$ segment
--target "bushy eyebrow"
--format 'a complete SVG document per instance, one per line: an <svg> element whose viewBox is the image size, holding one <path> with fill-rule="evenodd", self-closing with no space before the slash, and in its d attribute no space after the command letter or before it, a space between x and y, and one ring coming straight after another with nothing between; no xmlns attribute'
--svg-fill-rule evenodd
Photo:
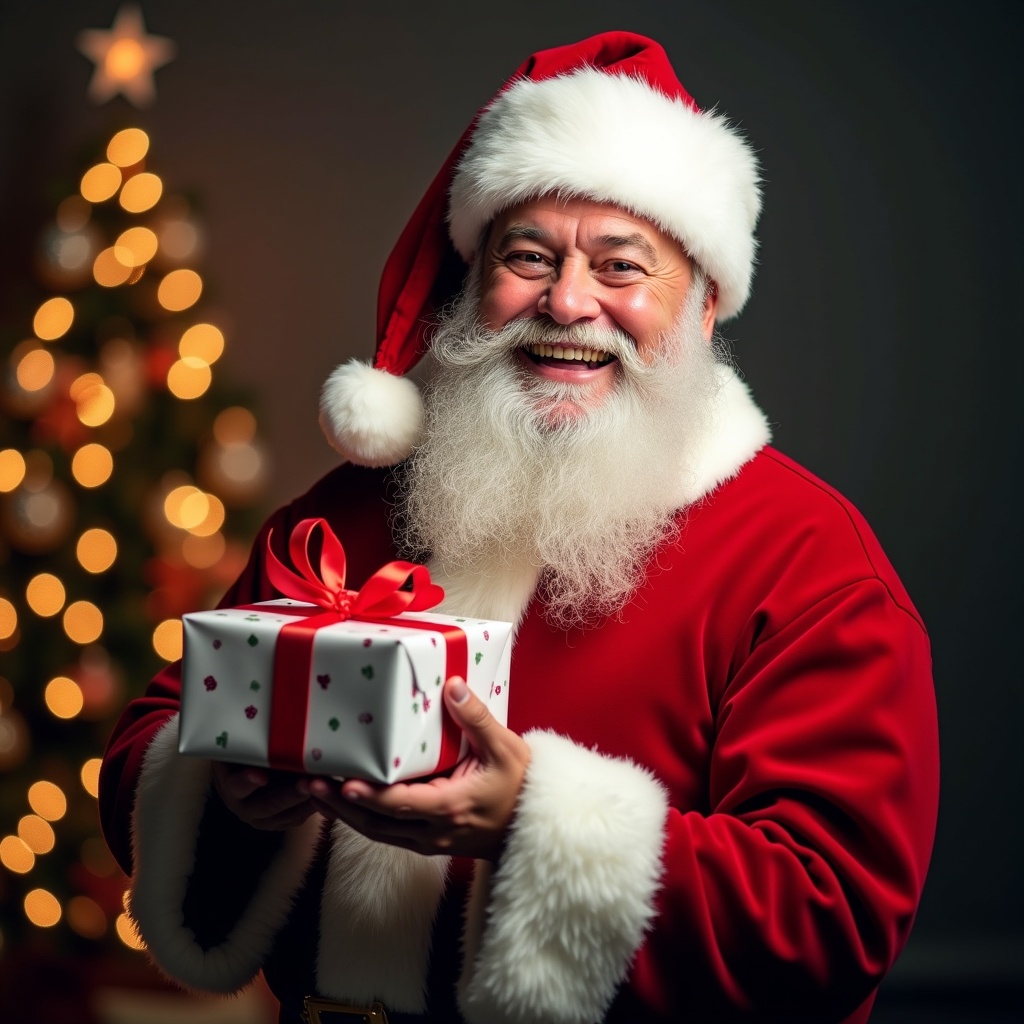
<svg viewBox="0 0 1024 1024"><path fill-rule="evenodd" d="M657 261L657 253L655 248L647 238L638 231L629 235L623 236L612 235L601 236L598 240L604 247L615 249L630 248L638 250L647 260Z"/></svg>
<svg viewBox="0 0 1024 1024"><path fill-rule="evenodd" d="M609 235L599 236L596 240L602 248L621 249L631 248L637 250L648 260L657 261L657 251L650 241L640 232L635 232L628 235ZM498 241L497 250L502 251L512 244L523 241L548 242L548 234L542 229L534 226L513 224L504 233Z"/></svg>
<svg viewBox="0 0 1024 1024"><path fill-rule="evenodd" d="M497 243L497 247L499 251L518 241L529 241L546 242L547 234L541 228L524 225L512 225L506 230Z"/></svg>

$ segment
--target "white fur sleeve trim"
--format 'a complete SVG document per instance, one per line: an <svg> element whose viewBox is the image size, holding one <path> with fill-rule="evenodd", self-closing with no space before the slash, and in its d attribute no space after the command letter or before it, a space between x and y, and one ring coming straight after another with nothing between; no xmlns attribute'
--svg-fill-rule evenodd
<svg viewBox="0 0 1024 1024"><path fill-rule="evenodd" d="M604 756L550 732L532 732L525 737L531 749L531 760L508 845L496 869L479 863L468 906L464 940L465 962L459 993L460 1007L469 1024L588 1024L601 1020L626 975L654 914L653 900L659 881L668 801L662 787L648 771L627 760Z"/></svg>
<svg viewBox="0 0 1024 1024"><path fill-rule="evenodd" d="M211 781L211 761L178 754L178 719L175 715L156 735L146 753L136 793L132 826L133 864L130 911L154 961L166 974L189 988L220 992L236 992L255 977L286 917L315 852L321 819L314 815L302 826L289 830L281 849L270 863L240 918L223 945L203 950L183 920L182 906L194 864L195 845Z"/></svg>

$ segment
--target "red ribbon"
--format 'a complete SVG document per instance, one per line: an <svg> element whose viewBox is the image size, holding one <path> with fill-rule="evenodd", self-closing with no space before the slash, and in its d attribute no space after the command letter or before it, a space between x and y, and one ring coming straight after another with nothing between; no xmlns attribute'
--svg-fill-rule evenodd
<svg viewBox="0 0 1024 1024"><path fill-rule="evenodd" d="M312 668L313 637L319 628L348 619L439 632L446 640L446 678L456 675L466 678L468 670L468 643L464 630L441 624L394 617L402 612L425 610L435 606L444 598L444 589L431 581L427 567L404 561L392 561L376 572L357 593L345 589L346 559L342 545L323 518L300 520L289 538L289 555L299 574L287 568L270 549L270 533L267 539L267 576L274 587L286 597L312 604L317 608L288 608L287 613L297 619L282 626L275 646L268 755L273 766L305 773L304 749ZM436 771L455 763L461 744L461 732L442 702L442 743ZM318 526L324 533L318 573L313 567L309 555L310 538Z"/></svg>

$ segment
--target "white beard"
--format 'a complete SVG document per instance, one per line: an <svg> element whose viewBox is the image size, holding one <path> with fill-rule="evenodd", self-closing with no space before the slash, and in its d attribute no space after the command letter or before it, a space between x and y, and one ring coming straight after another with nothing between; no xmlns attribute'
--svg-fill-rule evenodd
<svg viewBox="0 0 1024 1024"><path fill-rule="evenodd" d="M525 563L539 574L538 593L550 622L566 628L616 614L643 581L653 548L679 530L680 499L693 458L709 425L711 404L719 386L714 351L701 335L704 283L696 276L676 327L651 365L641 363L629 335L578 324L567 329L544 319L513 322L497 333L480 327L477 318L479 287L475 273L431 343L437 369L426 391L426 437L405 468L404 485L405 545L419 557L428 555L444 577L521 575ZM536 379L516 363L515 351L527 342L567 339L578 345L608 351L618 357L614 387L593 410L586 407L585 385ZM576 407L574 415L554 415L566 402Z"/></svg>

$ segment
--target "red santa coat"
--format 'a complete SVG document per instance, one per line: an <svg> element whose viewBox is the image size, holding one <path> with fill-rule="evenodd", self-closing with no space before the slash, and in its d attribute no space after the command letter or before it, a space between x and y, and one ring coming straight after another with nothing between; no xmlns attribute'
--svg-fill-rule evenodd
<svg viewBox="0 0 1024 1024"><path fill-rule="evenodd" d="M498 865L422 857L370 842L338 823L325 832L316 818L282 836L254 833L209 799L209 763L176 755L177 666L168 669L127 710L110 743L101 783L101 808L109 841L133 877L132 907L152 954L163 969L189 986L226 991L241 987L261 968L287 1006L314 992L348 1002L381 999L394 1010L429 1014L423 1020L512 1021L865 1021L879 982L905 943L918 904L934 835L937 801L937 732L928 640L919 616L865 521L841 496L765 443L768 428L742 387L733 379L723 390L720 423L682 489L679 537L655 551L645 585L615 619L569 633L551 628L532 595L533 577L444 581L458 610L498 618L503 607L519 617L510 682L509 726L529 739L532 759L507 847ZM243 604L276 596L262 571L266 529L282 542L298 519L322 515L347 547L351 586L395 556L387 521L389 486L382 472L344 465L272 518L255 543L249 566L223 603Z"/></svg>

